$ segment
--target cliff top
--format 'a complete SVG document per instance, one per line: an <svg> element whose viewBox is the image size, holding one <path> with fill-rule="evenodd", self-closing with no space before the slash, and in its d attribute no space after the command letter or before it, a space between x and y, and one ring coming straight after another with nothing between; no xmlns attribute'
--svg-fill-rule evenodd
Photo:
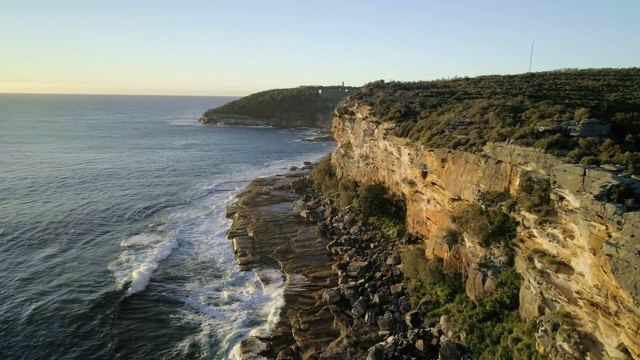
<svg viewBox="0 0 640 360"><path fill-rule="evenodd" d="M243 125L270 125L278 127L329 127L333 111L338 102L343 98L358 91L359 88L339 86L301 86L296 88L282 89L274 89L255 93L231 102L217 108L208 110L200 121L204 123L216 123L223 122L228 124L235 123Z"/></svg>
<svg viewBox="0 0 640 360"><path fill-rule="evenodd" d="M433 148L447 148L467 150L479 150L488 142L507 142L519 145L536 147L564 158L570 162L596 165L601 164L622 164L629 173L640 175L640 68L606 69L567 70L500 76L485 76L421 82L391 82L377 81L365 85L361 92L347 100L338 111L345 111L356 102L368 104L374 118L383 121L392 121L396 123L394 134Z"/></svg>

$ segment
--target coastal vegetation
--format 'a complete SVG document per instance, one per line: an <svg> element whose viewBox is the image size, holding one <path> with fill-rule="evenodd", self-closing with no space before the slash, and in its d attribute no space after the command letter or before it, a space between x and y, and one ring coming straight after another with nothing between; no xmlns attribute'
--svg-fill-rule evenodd
<svg viewBox="0 0 640 360"><path fill-rule="evenodd" d="M452 219L460 231L471 234L478 239L481 246L485 247L489 247L494 244L500 244L508 246L510 241L515 237L518 224L515 219L498 207L489 208L485 208L478 204L470 204L461 209L453 215Z"/></svg>
<svg viewBox="0 0 640 360"><path fill-rule="evenodd" d="M450 325L450 329L462 337L456 341L477 359L544 359L536 350L535 325L534 321L521 319L519 313L519 291L522 279L513 266L512 258L514 254L512 243L516 236L517 222L505 209L509 203L513 209L519 204L507 194L500 192L488 192L482 195L482 204L470 204L463 207L453 217L455 227L445 232L445 241L452 246L461 245L464 233L475 237L483 247L501 247L510 258L509 264L503 265L496 281L496 289L486 298L473 300L467 295L462 274L457 272L445 273L443 259L436 257L430 260L426 258L424 247L417 245L408 246L401 252L401 264L411 303L420 313L425 324L436 324L444 315ZM316 190L333 199L333 205L342 208L350 207L356 214L355 219L358 223L384 232L388 239L398 239L406 234L404 206L400 199L390 194L387 188L380 184L360 184L350 179L338 179L329 155L321 160L314 168L311 174ZM532 180L524 190L542 197L546 187ZM533 199L531 208L537 209L545 201ZM556 264L559 260L546 256L549 263ZM486 266L495 266L489 259Z"/></svg>
<svg viewBox="0 0 640 360"><path fill-rule="evenodd" d="M352 207L355 212L355 220L365 226L384 232L390 240L398 240L406 234L406 208L402 198L390 193L384 185L379 183L361 184L349 178L338 178L331 162L331 154L322 159L312 170L311 175L315 187L325 195L333 199L334 205L340 208Z"/></svg>
<svg viewBox="0 0 640 360"><path fill-rule="evenodd" d="M525 146L535 147L564 158L569 162L588 164L620 164L625 166L627 173L640 175L640 68L598 69L578 70L572 69L519 75L467 77L423 82L385 82L381 80L367 84L355 98L371 103L374 116L380 120L396 122L395 136L407 138L431 148L446 148L477 151L488 142L505 142ZM607 131L593 132L576 130L582 120L597 119L596 124Z"/></svg>
<svg viewBox="0 0 640 360"><path fill-rule="evenodd" d="M523 209L529 212L544 218L552 216L556 211L551 199L551 185L549 180L545 178L535 178L530 174L526 174L520 182L518 188L516 197L518 205Z"/></svg>
<svg viewBox="0 0 640 360"><path fill-rule="evenodd" d="M425 259L423 247L413 247L404 251L402 257L403 271L407 279L412 304L418 308L425 318L426 323L443 323L440 319L444 316L450 329L464 337L463 343L473 355L474 359L542 359L546 358L536 352L535 325L533 321L521 319L518 311L519 305L519 291L522 279L514 267L504 269L498 278L496 289L487 299L475 301L468 297L463 286L463 279L460 273L447 274L443 272L443 260L437 257L431 260Z"/></svg>
<svg viewBox="0 0 640 360"><path fill-rule="evenodd" d="M225 116L245 117L263 120L263 124L281 127L327 127L330 123L333 111L339 101L346 96L356 92L359 88L337 86L333 87L323 86L301 86L296 88L268 90L252 94L205 112L201 121L207 123L214 123L228 121Z"/></svg>
<svg viewBox="0 0 640 360"><path fill-rule="evenodd" d="M449 246L460 246L464 234L477 238L481 247L498 249L509 257L508 263L497 265L489 258L480 259L480 268L499 270L495 290L483 298L472 299L468 296L463 275L458 272L445 272L444 261L440 258L426 259L424 247L416 246L406 249L402 255L402 269L405 276L412 304L421 312L427 323L439 323L460 336L459 342L472 354L474 359L545 359L536 351L535 322L520 318L519 309L520 304L519 295L522 278L513 265L514 247L513 241L516 237L518 222L508 213L515 210L518 205L527 207L535 212L548 213L548 204L542 199L545 195L547 188L543 182L527 178L523 192L533 194L534 199L521 204L505 193L493 191L482 194L480 203L472 203L461 207L452 217L455 227L445 231L444 239ZM551 268L572 270L569 265L543 251L535 252Z"/></svg>

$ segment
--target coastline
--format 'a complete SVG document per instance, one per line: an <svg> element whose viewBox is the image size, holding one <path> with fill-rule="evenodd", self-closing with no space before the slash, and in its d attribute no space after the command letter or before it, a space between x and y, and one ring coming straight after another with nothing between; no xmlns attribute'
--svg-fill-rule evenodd
<svg viewBox="0 0 640 360"><path fill-rule="evenodd" d="M306 169L285 174L256 179L237 195L237 201L227 208L226 216L234 221L227 234L238 263L243 270L253 270L264 282L270 279L262 275L279 271L284 281L284 303L269 334L253 334L239 343L234 350L234 357L241 359L275 358L280 359L381 359L407 356L421 358L437 357L443 351L458 352L450 340L440 338L443 333L438 323L429 328L419 321L409 301L401 270L400 249L413 243L416 239L408 238L395 242L387 241L382 233L358 227L346 227L349 211L335 209L328 200L315 195Z"/></svg>
<svg viewBox="0 0 640 360"><path fill-rule="evenodd" d="M291 211L291 204L301 196L292 191L293 184L306 173L297 171L286 175L278 175L256 179L237 195L237 201L227 208L226 216L233 219L233 223L227 234L241 269L254 271L262 281L270 281L262 275L273 270L280 271L284 281L284 304L280 311L279 319L269 335L251 336L240 343L237 355L243 359L250 359L260 355L270 357L280 354L281 359L284 355L295 356L290 345L296 342L294 338L302 339L308 344L303 351L316 351L329 344L334 336L318 336L317 328L330 329L333 318L322 306L318 307L318 291L336 285L331 275L331 261L325 250L328 240L315 234L309 222ZM307 322L313 312L315 320L313 325ZM315 330L305 335L305 329L310 326Z"/></svg>

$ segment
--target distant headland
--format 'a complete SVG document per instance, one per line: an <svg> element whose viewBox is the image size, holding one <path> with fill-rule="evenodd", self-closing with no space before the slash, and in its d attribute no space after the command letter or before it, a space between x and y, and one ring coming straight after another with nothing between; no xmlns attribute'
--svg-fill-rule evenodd
<svg viewBox="0 0 640 360"><path fill-rule="evenodd" d="M357 93L361 88L342 86L301 86L296 88L267 90L246 96L217 108L206 111L199 120L200 123L209 124L219 124L252 126L263 125L286 128L308 127L325 129L329 128L335 107L344 97Z"/></svg>

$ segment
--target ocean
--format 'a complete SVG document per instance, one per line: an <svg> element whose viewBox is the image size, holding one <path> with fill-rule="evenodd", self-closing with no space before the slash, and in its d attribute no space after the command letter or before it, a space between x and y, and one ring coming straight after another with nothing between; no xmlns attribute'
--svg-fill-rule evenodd
<svg viewBox="0 0 640 360"><path fill-rule="evenodd" d="M205 97L0 94L0 359L232 359L234 346L250 334L269 332L278 317L283 301L281 280L263 286L252 272L241 272L236 264L226 232L231 223L224 215L225 209L253 178L286 172L290 166L315 161L334 149L335 143L303 141L313 136L311 130L283 130L265 127L202 126L196 122L202 112L234 99L230 97Z"/></svg>

